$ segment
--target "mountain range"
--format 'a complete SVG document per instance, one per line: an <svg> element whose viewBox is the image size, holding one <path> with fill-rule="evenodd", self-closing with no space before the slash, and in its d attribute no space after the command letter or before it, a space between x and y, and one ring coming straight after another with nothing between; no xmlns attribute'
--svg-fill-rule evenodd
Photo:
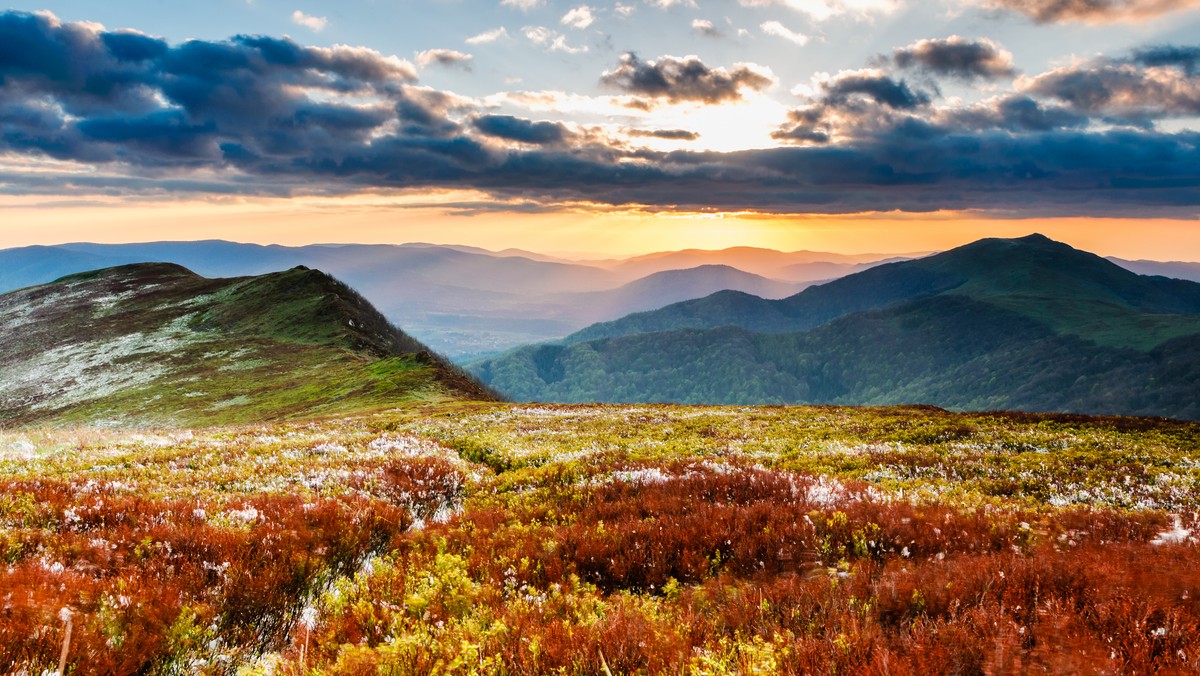
<svg viewBox="0 0 1200 676"><path fill-rule="evenodd" d="M986 239L933 256L881 265L774 301L730 290L589 327L558 343L529 346L471 364L470 371L512 398L562 402L803 403L867 404L924 403L959 409L1007 409L1200 417L1200 283L1138 275L1107 260L1036 234L1018 239Z"/></svg>
<svg viewBox="0 0 1200 676"><path fill-rule="evenodd" d="M690 250L619 259L577 262L515 249L494 252L474 247L425 244L389 245L317 245L290 247L204 241L127 244L69 244L0 250L0 292L43 283L76 272L141 262L171 262L210 277L258 275L302 265L329 273L358 290L386 316L437 351L458 359L496 352L519 345L559 338L591 324L732 288L772 299L788 296L817 280L825 280L869 267L888 257L884 254L852 256L804 251L787 253L746 247L717 251Z"/></svg>
<svg viewBox="0 0 1200 676"><path fill-rule="evenodd" d="M1196 282L1200 282L1200 262L1182 262L1176 261L1164 262L1148 260L1129 260L1113 257L1107 259L1124 268L1143 275L1162 276Z"/></svg>
<svg viewBox="0 0 1200 676"><path fill-rule="evenodd" d="M0 425L189 426L254 422L393 407L405 403L492 398L492 393L458 369L394 326L357 293L325 273L301 267L259 276L209 280L175 264L141 263L70 275L53 282L0 295L0 371Z"/></svg>

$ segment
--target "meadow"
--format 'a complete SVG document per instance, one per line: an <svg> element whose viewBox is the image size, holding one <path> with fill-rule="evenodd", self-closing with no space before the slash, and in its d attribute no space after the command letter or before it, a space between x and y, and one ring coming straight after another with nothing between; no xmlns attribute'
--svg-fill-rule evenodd
<svg viewBox="0 0 1200 676"><path fill-rule="evenodd" d="M12 429L0 432L0 673L42 674L64 664L67 673L384 674L1164 673L1200 672L1200 425L1162 420L992 413L955 414L932 408L573 406L450 403L319 420L190 430Z"/></svg>

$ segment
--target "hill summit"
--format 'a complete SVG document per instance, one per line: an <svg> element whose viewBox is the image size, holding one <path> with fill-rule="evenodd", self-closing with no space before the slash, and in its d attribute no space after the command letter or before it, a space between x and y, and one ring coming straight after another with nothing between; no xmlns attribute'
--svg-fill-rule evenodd
<svg viewBox="0 0 1200 676"><path fill-rule="evenodd" d="M0 345L0 424L196 425L234 423L338 413L391 406L410 401L492 397L484 388L391 324L354 290L324 273L304 267L253 277L207 279L173 263L143 263L81 273L0 296L0 332L13 338Z"/></svg>
<svg viewBox="0 0 1200 676"><path fill-rule="evenodd" d="M681 329L708 329L732 325L763 334L806 331L833 320L856 313L937 296L968 297L1039 320L1060 334L1079 335L1109 346L1148 348L1174 337L1200 331L1200 317L1182 321L1180 315L1200 314L1200 285L1186 281L1138 275L1093 254L1037 234L1011 239L987 238L929 257L882 265L823 284L779 300L766 300L749 294L727 291L588 327L564 339L569 343Z"/></svg>
<svg viewBox="0 0 1200 676"><path fill-rule="evenodd" d="M565 402L658 402L724 404L929 404L968 411L1001 409L1200 418L1200 395L1195 385L1200 371L1200 284L1132 273L1102 258L1037 234L1015 239L985 239L926 258L881 265L775 301L727 291L592 326L556 344L525 347L472 365L474 373L513 398Z"/></svg>

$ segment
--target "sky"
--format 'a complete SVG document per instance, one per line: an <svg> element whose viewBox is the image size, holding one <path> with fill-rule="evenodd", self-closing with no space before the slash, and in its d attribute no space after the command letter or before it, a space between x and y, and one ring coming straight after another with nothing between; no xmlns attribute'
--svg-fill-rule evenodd
<svg viewBox="0 0 1200 676"><path fill-rule="evenodd" d="M1200 0L630 0L580 3L545 0L342 0L338 2L251 0L12 3L0 16L0 247L80 241L108 242L213 238L266 243L426 241L589 255L745 245L850 252L907 252L943 249L986 236L1019 236L1036 231L1109 256L1200 261Z"/></svg>

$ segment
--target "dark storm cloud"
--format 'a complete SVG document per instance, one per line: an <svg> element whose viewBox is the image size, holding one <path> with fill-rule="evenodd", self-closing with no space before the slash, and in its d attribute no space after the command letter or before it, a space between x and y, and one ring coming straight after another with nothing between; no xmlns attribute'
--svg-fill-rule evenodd
<svg viewBox="0 0 1200 676"><path fill-rule="evenodd" d="M639 153L640 162L605 165L582 157L558 153L513 154L483 178L484 185L503 195L538 201L569 199L614 204L636 204L668 209L719 209L776 212L848 213L883 210L922 212L949 209L1017 210L1041 215L1135 213L1191 213L1200 203L1197 150L1196 134L1168 135L1114 132L1095 134L1068 131L1022 136L1002 132L947 134L916 127L899 129L852 146L779 148L728 153Z"/></svg>
<svg viewBox="0 0 1200 676"><path fill-rule="evenodd" d="M1074 21L1094 23L1118 21L1131 19L1140 20L1156 18L1168 13L1200 6L1200 0L992 0L994 6L1023 14L1040 23L1065 22Z"/></svg>
<svg viewBox="0 0 1200 676"><path fill-rule="evenodd" d="M1188 110L1194 67L1186 48L1151 47L1122 62L1088 64L1031 79L1029 90L966 107L936 108L928 94L883 71L847 71L820 82L809 104L795 111L778 137L797 142L794 146L738 152L664 152L607 143L601 134L573 133L557 121L535 121L488 113L452 94L416 85L412 65L364 49L305 47L287 39L242 36L219 42L193 41L173 45L139 34L59 22L51 16L0 13L0 193L121 196L350 194L388 188L476 189L517 205L553 205L579 201L607 205L642 205L650 209L732 209L783 213L961 209L1019 210L1044 214L1195 213L1200 203L1200 137L1192 132L1169 134L1150 127L1089 132L1088 121L1132 106L1141 116ZM629 55L608 77L613 85L650 101L723 102L772 83L751 67L711 68L696 60L667 57L648 63ZM51 158L82 163L84 171L20 171L19 166ZM695 137L684 130L640 131L642 135L688 140Z"/></svg>
<svg viewBox="0 0 1200 676"><path fill-rule="evenodd" d="M965 80L1011 78L1015 73L1012 62L1012 55L987 39L971 40L956 36L950 38L922 40L906 47L895 50L890 59L901 69L919 69L932 74Z"/></svg>
<svg viewBox="0 0 1200 676"><path fill-rule="evenodd" d="M533 121L506 115L485 115L476 118L471 122L474 128L487 135L507 140L539 145L561 144L573 135L562 123L542 121Z"/></svg>
<svg viewBox="0 0 1200 676"><path fill-rule="evenodd" d="M602 82L630 94L673 102L691 101L713 104L742 99L744 89L764 90L773 84L773 79L764 73L764 69L741 63L731 70L709 67L696 57L683 58L664 56L652 61L642 61L635 53L626 53L621 58L618 67L601 75Z"/></svg>
<svg viewBox="0 0 1200 676"><path fill-rule="evenodd" d="M30 152L36 150L54 158L148 166L191 166L225 161L242 167L251 162L288 162L298 156L338 156L346 147L362 144L390 123L405 133L440 136L456 134L458 127L446 118L446 95L411 87L416 77L411 64L368 50L348 47L312 48L287 39L243 35L224 42L188 41L173 47L158 39L131 32L107 32L87 24L62 23L49 14L0 13L0 77L8 103L0 108L0 148ZM340 93L374 98L374 103L351 105L335 101Z"/></svg>

